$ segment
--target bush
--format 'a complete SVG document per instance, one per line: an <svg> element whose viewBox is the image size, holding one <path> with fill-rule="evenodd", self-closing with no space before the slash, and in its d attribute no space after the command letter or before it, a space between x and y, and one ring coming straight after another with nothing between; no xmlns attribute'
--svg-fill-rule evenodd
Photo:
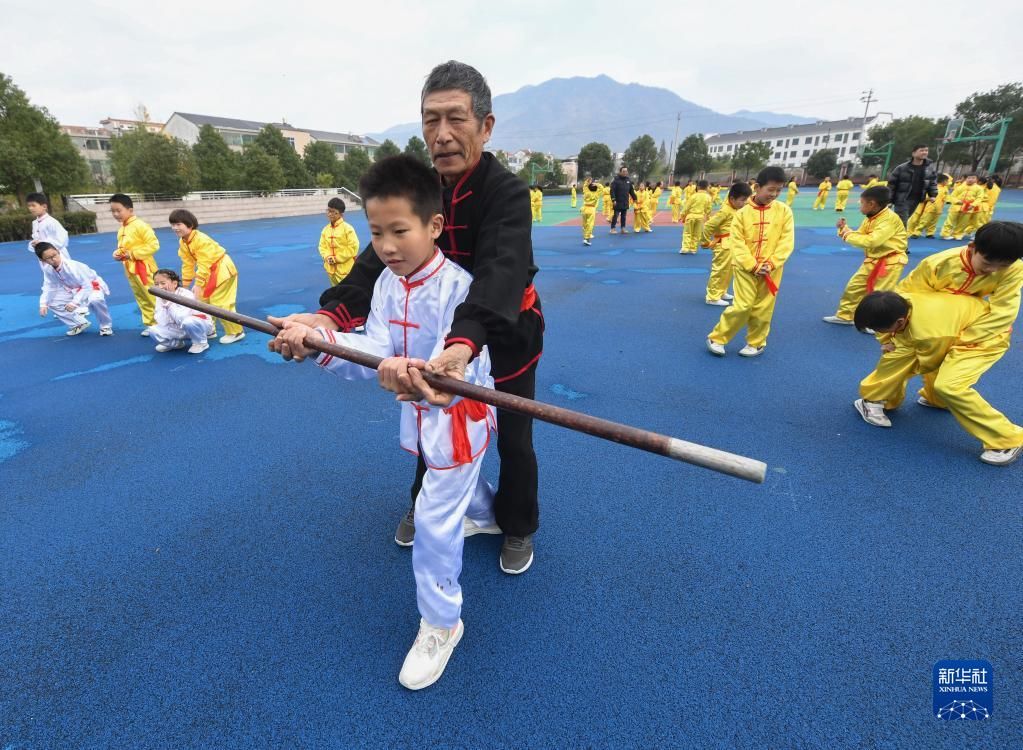
<svg viewBox="0 0 1023 750"><path fill-rule="evenodd" d="M26 241L31 239L31 234L33 218L31 213L18 211L0 215L0 242L18 241L22 240ZM69 212L55 216L65 227L70 235L75 235L96 232L96 214L87 210L77 212Z"/></svg>

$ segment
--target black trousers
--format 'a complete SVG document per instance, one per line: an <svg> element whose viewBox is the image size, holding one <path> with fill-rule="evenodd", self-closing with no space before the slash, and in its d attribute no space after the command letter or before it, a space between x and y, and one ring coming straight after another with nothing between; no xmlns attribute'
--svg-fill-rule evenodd
<svg viewBox="0 0 1023 750"><path fill-rule="evenodd" d="M616 206L613 211L610 227L614 229L620 217L621 223L621 227L623 231L626 227L626 222L628 209L624 208L620 209Z"/></svg>

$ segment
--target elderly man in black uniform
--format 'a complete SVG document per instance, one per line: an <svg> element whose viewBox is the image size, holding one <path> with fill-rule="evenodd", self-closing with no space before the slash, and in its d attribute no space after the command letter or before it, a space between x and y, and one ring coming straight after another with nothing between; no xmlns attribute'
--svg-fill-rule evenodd
<svg viewBox="0 0 1023 750"><path fill-rule="evenodd" d="M469 271L474 278L465 301L456 308L445 350L426 367L433 372L463 379L466 366L485 344L489 346L495 389L531 398L535 397L535 373L542 352L544 321L533 279L537 269L532 256L530 199L527 185L501 166L491 153L483 151L495 125L489 86L476 68L451 60L432 69L424 85L421 98L422 132L443 190L445 229L436 243L447 258ZM538 528L537 465L532 442L532 418L498 410L499 484L495 500L496 519L505 536L500 555L500 568L509 575L525 572L533 562L533 535ZM365 323L375 282L385 267L369 246L360 255L348 277L321 295L319 313L287 316L307 325L349 331ZM411 491L413 506L399 524L394 539L401 546L412 546L415 533L414 505L426 468L420 457ZM302 344L302 332L284 330L269 346L287 359L301 359L310 354ZM403 383L410 393L415 393L407 374ZM278 326L287 319L269 318Z"/></svg>

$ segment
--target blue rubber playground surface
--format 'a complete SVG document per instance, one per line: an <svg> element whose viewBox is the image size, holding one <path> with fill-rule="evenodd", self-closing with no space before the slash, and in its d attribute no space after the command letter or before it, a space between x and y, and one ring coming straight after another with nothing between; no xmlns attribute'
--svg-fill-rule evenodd
<svg viewBox="0 0 1023 750"><path fill-rule="evenodd" d="M702 302L710 255L678 256L680 229L661 225L651 234L611 236L599 220L593 247L583 247L578 226L537 226L534 244L548 330L538 381L539 399L765 460L770 467L765 485L754 485L544 424L535 429L541 476L541 522L534 565L524 576L506 576L497 567L500 536L467 539L463 574L465 635L438 684L415 694L400 687L396 676L418 626L410 552L392 543L394 527L407 506L414 461L397 447L398 407L372 382L350 383L268 354L262 334L197 355L153 352L106 234L72 238L71 254L97 269L111 285L115 337L64 337L64 326L36 314L40 270L21 242L0 247L0 748L351 747L514 748L1017 748L1023 746L1023 464L998 469L978 462L980 446L946 414L906 402L887 431L866 425L850 405L879 354L873 338L824 323L861 256L834 238L833 213L810 215L810 189L797 198L797 251L788 264L767 351L756 360L709 355L703 341L721 311ZM232 254L240 271L239 310L258 316L312 309L327 280L315 250L322 216L204 226ZM943 659L985 659L994 666L995 702L990 720L945 722L932 713L932 666ZM981 381L980 392L1016 422L1023 421L1023 349L1018 332L1008 355ZM1023 201L1006 191L995 217L1023 220ZM176 240L162 227L159 262L177 269ZM916 240L911 263L951 242ZM547 198L545 212L566 211L568 198ZM364 242L365 220L349 216Z"/></svg>

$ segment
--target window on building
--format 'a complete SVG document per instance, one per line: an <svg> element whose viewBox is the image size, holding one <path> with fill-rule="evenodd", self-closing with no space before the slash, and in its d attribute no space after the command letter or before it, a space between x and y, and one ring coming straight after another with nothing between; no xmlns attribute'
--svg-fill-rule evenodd
<svg viewBox="0 0 1023 750"><path fill-rule="evenodd" d="M731 152L733 148L733 144L729 144L726 151Z"/></svg>
<svg viewBox="0 0 1023 750"><path fill-rule="evenodd" d="M856 154L857 150L857 146L852 146L849 148L849 152L851 155Z"/></svg>
<svg viewBox="0 0 1023 750"><path fill-rule="evenodd" d="M785 139L784 146L787 147L790 145L790 141L789 139Z"/></svg>
<svg viewBox="0 0 1023 750"><path fill-rule="evenodd" d="M803 157L807 157L810 156L811 151L809 150L804 150L803 153Z"/></svg>
<svg viewBox="0 0 1023 750"><path fill-rule="evenodd" d="M775 152L773 158L777 160L781 159L783 157L782 156L781 152Z"/></svg>
<svg viewBox="0 0 1023 750"><path fill-rule="evenodd" d="M814 141L814 145L816 145L819 143L820 137L818 135ZM807 143L809 143L809 137L807 140Z"/></svg>
<svg viewBox="0 0 1023 750"><path fill-rule="evenodd" d="M778 147L782 146L782 140L780 139L779 138L776 142L776 147Z"/></svg>
<svg viewBox="0 0 1023 750"><path fill-rule="evenodd" d="M846 147L843 146L840 150L839 156L845 156L846 151Z"/></svg>
<svg viewBox="0 0 1023 750"><path fill-rule="evenodd" d="M334 147L335 154L342 154L346 153L345 146L344 144L333 144L333 149Z"/></svg>
<svg viewBox="0 0 1023 750"><path fill-rule="evenodd" d="M293 149L295 146L295 139L292 137L285 137L285 139L292 147Z"/></svg>
<svg viewBox="0 0 1023 750"><path fill-rule="evenodd" d="M852 135L852 140L856 141L860 139L860 132L854 132Z"/></svg>

